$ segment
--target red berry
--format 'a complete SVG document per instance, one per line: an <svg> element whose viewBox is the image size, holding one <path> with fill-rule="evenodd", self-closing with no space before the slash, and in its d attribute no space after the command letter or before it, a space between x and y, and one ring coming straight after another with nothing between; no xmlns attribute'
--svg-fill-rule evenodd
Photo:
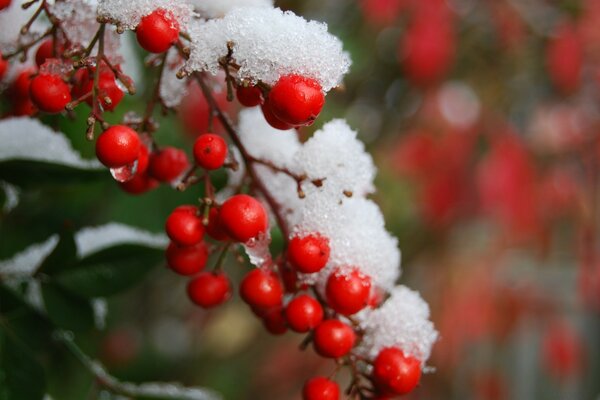
<svg viewBox="0 0 600 400"><path fill-rule="evenodd" d="M208 257L208 250L204 242L201 242L192 246L179 246L177 243L171 242L166 251L166 257L168 266L175 272L182 275L192 275L199 272L205 268Z"/></svg>
<svg viewBox="0 0 600 400"><path fill-rule="evenodd" d="M224 202L220 209L220 221L226 233L235 240L244 243L266 231L268 227L268 219L266 211L262 204L257 200L250 196L241 194L233 196Z"/></svg>
<svg viewBox="0 0 600 400"><path fill-rule="evenodd" d="M386 393L401 395L411 392L418 384L421 376L421 365L418 359L411 356L407 356L398 348L389 347L380 351L373 364L373 372L372 374L375 385L381 390Z"/></svg>
<svg viewBox="0 0 600 400"><path fill-rule="evenodd" d="M565 94L570 94L577 90L580 85L583 63L584 51L583 44L578 34L576 26L567 23L560 26L556 29L555 36L548 44L546 51L546 65L553 84L559 91Z"/></svg>
<svg viewBox="0 0 600 400"><path fill-rule="evenodd" d="M11 3L11 0L0 0L0 10L2 10L9 7Z"/></svg>
<svg viewBox="0 0 600 400"><path fill-rule="evenodd" d="M51 58L56 58L54 46L54 41L51 39L47 39L39 46L36 52L35 58L37 66L39 67L44 64L45 60Z"/></svg>
<svg viewBox="0 0 600 400"><path fill-rule="evenodd" d="M2 57L2 53L0 51L0 80L2 80L8 69L9 64L7 60L6 60Z"/></svg>
<svg viewBox="0 0 600 400"><path fill-rule="evenodd" d="M187 292L190 299L196 304L204 308L211 308L221 304L230 298L231 294L231 286L228 277L222 272L217 273L213 272L203 272L189 282L187 288Z"/></svg>
<svg viewBox="0 0 600 400"><path fill-rule="evenodd" d="M268 332L274 335L281 335L287 332L287 326L286 321L283 315L283 311L281 306L272 308L262 313L262 317L263 323Z"/></svg>
<svg viewBox="0 0 600 400"><path fill-rule="evenodd" d="M122 190L130 194L135 195L139 195L147 192L157 187L159 184L158 182L144 173L140 174L135 173L137 174L131 179L127 181L118 183Z"/></svg>
<svg viewBox="0 0 600 400"><path fill-rule="evenodd" d="M35 72L33 68L27 68L22 71L19 74L15 79L11 86L10 92L14 99L18 100L23 99L30 99L30 84L32 79Z"/></svg>
<svg viewBox="0 0 600 400"><path fill-rule="evenodd" d="M208 131L209 127L209 123L212 113L210 107L196 81L192 80L187 89L187 93L183 99L177 113L181 119L185 129L186 133L193 137L195 137ZM212 87L216 86L213 95L217 104L221 110L226 111L231 107L231 103L227 101L227 92L221 84L217 86L213 83ZM222 124L216 116L212 118L213 131L223 131Z"/></svg>
<svg viewBox="0 0 600 400"><path fill-rule="evenodd" d="M137 40L141 47L150 52L155 53L161 53L166 51L173 43L177 41L179 33L179 24L173 15L168 11L162 9L158 9L142 18L136 29Z"/></svg>
<svg viewBox="0 0 600 400"><path fill-rule="evenodd" d="M324 268L328 261L330 253L329 243L328 239L317 234L311 234L303 237L294 237L290 240L287 254L289 262L300 272L307 273L314 273L319 271Z"/></svg>
<svg viewBox="0 0 600 400"><path fill-rule="evenodd" d="M167 234L171 240L182 246L192 246L197 244L203 239L204 233L204 228L202 224L201 218L197 216L198 209L194 206L190 205L184 205L176 208L169 216L166 221L165 228Z"/></svg>
<svg viewBox="0 0 600 400"><path fill-rule="evenodd" d="M285 310L285 317L291 329L297 332L304 333L316 327L323 320L323 309L320 303L312 297L307 295L300 295L292 300L287 306Z"/></svg>
<svg viewBox="0 0 600 400"><path fill-rule="evenodd" d="M259 268L255 268L244 277L240 285L240 295L245 302L254 307L264 308L277 306L282 303L283 293L283 288L277 276L272 272Z"/></svg>
<svg viewBox="0 0 600 400"><path fill-rule="evenodd" d="M115 74L107 65L103 63L100 68L98 87L99 88L98 99L100 104L104 110L113 111L121 101L124 96L124 92L120 88L117 83ZM73 96L78 98L88 95L86 102L91 108L93 105L93 99L89 95L92 91L94 82L95 68L85 68L78 70L75 74L75 83L73 89Z"/></svg>
<svg viewBox="0 0 600 400"><path fill-rule="evenodd" d="M189 167L189 163L188 158L184 151L173 147L166 147L154 153L150 156L149 174L154 178L161 182L170 182L176 179L183 174L185 170Z"/></svg>
<svg viewBox="0 0 600 400"><path fill-rule="evenodd" d="M102 133L98 138L96 144L96 154L101 163L110 168L119 168L131 164L137 160L142 146L140 139L136 131L124 125L114 125Z"/></svg>
<svg viewBox="0 0 600 400"><path fill-rule="evenodd" d="M321 376L317 376L310 379L304 384L302 394L304 400L338 400L340 395L340 390L338 384L331 380Z"/></svg>
<svg viewBox="0 0 600 400"><path fill-rule="evenodd" d="M227 234L224 230L220 221L220 213L218 208L211 208L209 215L209 219L208 224L206 227L206 231L210 237L216 240L221 241L225 241L230 239Z"/></svg>
<svg viewBox="0 0 600 400"><path fill-rule="evenodd" d="M64 109L67 104L71 101L70 89L68 85L62 80L60 76L52 74L40 74L31 80L30 89L30 95L33 102L40 110L50 113L58 113Z"/></svg>
<svg viewBox="0 0 600 400"><path fill-rule="evenodd" d="M326 320L319 324L314 331L314 346L317 353L324 357L333 358L338 358L347 354L353 348L356 338L356 336L352 328L346 324L336 319L329 319L331 320Z"/></svg>
<svg viewBox="0 0 600 400"><path fill-rule="evenodd" d="M324 103L324 94L320 84L314 79L298 75L287 75L281 77L272 88L269 94L269 101L270 107L274 115L283 122L296 126L307 125L311 125L320 113Z"/></svg>
<svg viewBox="0 0 600 400"><path fill-rule="evenodd" d="M256 86L249 86L237 85L236 93L239 103L246 107L253 107L262 104L263 100L262 96L262 92L260 88Z"/></svg>
<svg viewBox="0 0 600 400"><path fill-rule="evenodd" d="M336 311L344 315L351 315L363 309L368 303L370 296L371 280L368 276L363 274L357 268L347 269L343 269L337 268L328 278L326 288L327 303Z"/></svg>
<svg viewBox="0 0 600 400"><path fill-rule="evenodd" d="M214 170L222 167L225 161L227 154L227 145L224 139L218 135L210 133L199 135L194 144L193 153L196 164L201 167L208 170Z"/></svg>
<svg viewBox="0 0 600 400"><path fill-rule="evenodd" d="M262 112L265 119L269 125L276 129L283 130L287 130L292 129L295 127L281 120L273 114L273 112L270 106L270 102L267 100L261 107Z"/></svg>
<svg viewBox="0 0 600 400"><path fill-rule="evenodd" d="M37 112L37 108L35 106L29 98L22 99L16 99L12 105L11 115L16 116L32 116Z"/></svg>

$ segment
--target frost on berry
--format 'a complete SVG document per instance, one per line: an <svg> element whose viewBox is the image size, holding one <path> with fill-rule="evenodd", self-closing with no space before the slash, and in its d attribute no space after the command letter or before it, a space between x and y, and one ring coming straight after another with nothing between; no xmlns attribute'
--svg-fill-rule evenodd
<svg viewBox="0 0 600 400"><path fill-rule="evenodd" d="M192 39L190 60L186 64L186 71L207 71L216 75L219 70L219 59L228 53L227 43L233 43L233 58L240 67L237 77L254 82L258 80L273 85L282 75L297 74L316 79L326 92L340 84L343 76L349 70L350 62L348 54L343 51L341 41L327 31L327 24L307 20L290 12L284 12L279 9L260 8L236 8L222 18L193 26L190 31Z"/></svg>
<svg viewBox="0 0 600 400"><path fill-rule="evenodd" d="M222 17L235 8L242 7L273 7L273 0L190 0L196 12L198 12L202 18L218 18Z"/></svg>
<svg viewBox="0 0 600 400"><path fill-rule="evenodd" d="M38 120L24 117L3 119L0 123L0 161L14 159L19 159L43 161L85 169L98 169L102 168L100 163L95 160L84 160L72 147L65 135L58 134Z"/></svg>
<svg viewBox="0 0 600 400"><path fill-rule="evenodd" d="M185 30L190 20L194 15L191 4L187 1L173 0L98 0L98 16L117 24L124 29L128 29L132 30L136 28L142 18L156 10L161 9L169 12L175 19L181 28Z"/></svg>
<svg viewBox="0 0 600 400"><path fill-rule="evenodd" d="M430 355L432 347L438 337L438 333L429 319L430 315L429 307L417 292L403 286L397 286L391 292L390 296L379 308L370 310L368 309L360 313L356 317L365 333L360 344L357 348L357 353L373 360L384 347L396 347L402 350L405 354L413 356L420 361L423 368Z"/></svg>

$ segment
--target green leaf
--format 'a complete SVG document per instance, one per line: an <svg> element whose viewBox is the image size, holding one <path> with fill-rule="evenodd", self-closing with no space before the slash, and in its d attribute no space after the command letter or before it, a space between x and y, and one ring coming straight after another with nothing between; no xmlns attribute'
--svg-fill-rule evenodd
<svg viewBox="0 0 600 400"><path fill-rule="evenodd" d="M44 371L42 367L33 356L30 350L25 346L17 338L3 323L0 327L0 400L12 400L16 399L39 400L43 399L46 385Z"/></svg>
<svg viewBox="0 0 600 400"><path fill-rule="evenodd" d="M66 228L60 235L59 241L53 250L44 260L38 269L39 272L43 271L46 275L52 275L64 270L71 268L75 264L77 256L77 249L73 233L70 229Z"/></svg>
<svg viewBox="0 0 600 400"><path fill-rule="evenodd" d="M81 297L76 294L69 291L52 282L43 282L41 286L42 291L42 295L48 316L53 323L62 328L77 331L85 331L91 329L94 324L94 315L92 306L89 300Z"/></svg>
<svg viewBox="0 0 600 400"><path fill-rule="evenodd" d="M75 267L56 276L57 282L67 289L84 297L91 298L109 296L129 288L140 281L163 257L164 251L139 245L127 244L101 250L79 261Z"/></svg>
<svg viewBox="0 0 600 400"><path fill-rule="evenodd" d="M20 187L37 187L48 184L63 184L84 183L103 179L107 179L111 176L104 170L76 168L76 167L35 160L6 160L0 162L0 179Z"/></svg>

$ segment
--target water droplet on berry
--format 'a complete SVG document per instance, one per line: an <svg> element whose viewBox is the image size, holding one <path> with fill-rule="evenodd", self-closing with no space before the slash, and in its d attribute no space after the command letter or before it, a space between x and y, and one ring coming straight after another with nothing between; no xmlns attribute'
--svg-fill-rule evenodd
<svg viewBox="0 0 600 400"><path fill-rule="evenodd" d="M265 233L261 233L255 238L251 239L243 245L246 253L247 254L252 265L259 267L271 263L271 255L269 250L269 246L271 239L268 229Z"/></svg>
<svg viewBox="0 0 600 400"><path fill-rule="evenodd" d="M135 175L137 171L137 165L138 163L137 160L132 163L118 168L110 168L110 172L114 179L119 182L126 182L132 179Z"/></svg>

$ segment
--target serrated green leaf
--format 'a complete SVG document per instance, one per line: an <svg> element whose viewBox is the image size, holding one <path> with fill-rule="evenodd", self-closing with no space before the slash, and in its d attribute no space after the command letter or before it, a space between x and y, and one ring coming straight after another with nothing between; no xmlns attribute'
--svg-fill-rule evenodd
<svg viewBox="0 0 600 400"><path fill-rule="evenodd" d="M140 281L163 257L163 251L138 245L129 244L116 246L102 250L80 260L74 268L63 272L56 276L56 280L60 285L81 296L89 298L110 296L129 288Z"/></svg>
<svg viewBox="0 0 600 400"><path fill-rule="evenodd" d="M108 179L110 176L106 170L87 169L41 161L33 160L8 160L0 162L0 179L20 187L37 187L48 184L63 184L84 183L104 179Z"/></svg>
<svg viewBox="0 0 600 400"><path fill-rule="evenodd" d="M77 248L73 233L70 229L64 229L60 236L58 243L49 255L44 260L38 269L38 271L42 271L48 275L52 275L70 268L75 264L77 256Z"/></svg>
<svg viewBox="0 0 600 400"><path fill-rule="evenodd" d="M92 306L89 300L79 296L61 287L53 282L43 282L41 286L43 300L49 319L56 325L62 328L75 331L85 331L91 329L94 324L94 315Z"/></svg>

